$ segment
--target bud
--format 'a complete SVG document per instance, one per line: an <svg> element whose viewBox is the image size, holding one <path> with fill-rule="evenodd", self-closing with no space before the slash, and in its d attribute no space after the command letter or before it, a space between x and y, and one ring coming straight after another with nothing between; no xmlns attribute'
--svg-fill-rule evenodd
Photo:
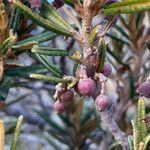
<svg viewBox="0 0 150 150"><path fill-rule="evenodd" d="M148 81L141 83L138 89L140 94L141 95L147 98L150 98L150 82Z"/></svg>
<svg viewBox="0 0 150 150"><path fill-rule="evenodd" d="M73 98L74 94L72 90L70 89L67 90L62 92L61 97L62 102L66 103L71 101Z"/></svg>
<svg viewBox="0 0 150 150"><path fill-rule="evenodd" d="M112 70L112 68L110 64L108 63L106 63L106 65L105 63L101 73L105 76L107 77L111 74Z"/></svg>
<svg viewBox="0 0 150 150"><path fill-rule="evenodd" d="M95 107L98 112L102 111L106 109L110 106L111 102L108 96L104 95L101 95L97 96L97 97L95 101Z"/></svg>
<svg viewBox="0 0 150 150"><path fill-rule="evenodd" d="M65 109L65 107L64 103L58 100L58 102L57 100L54 104L54 108L57 113L63 113Z"/></svg>
<svg viewBox="0 0 150 150"><path fill-rule="evenodd" d="M56 8L57 9L63 6L65 4L60 0L55 0L52 2L52 6Z"/></svg>
<svg viewBox="0 0 150 150"><path fill-rule="evenodd" d="M81 95L90 96L94 94L95 91L96 93L96 84L94 80L90 78L86 78L84 79L80 79L78 84L77 87L78 90Z"/></svg>
<svg viewBox="0 0 150 150"><path fill-rule="evenodd" d="M42 1L40 0L29 0L31 7L32 8L39 8L41 5Z"/></svg>
<svg viewBox="0 0 150 150"><path fill-rule="evenodd" d="M76 70L76 75L75 75L77 79L79 79L89 77L94 77L95 72L95 68L93 67L94 68L88 67L84 67L84 69L83 67L81 72L81 69L82 68L78 68L77 72Z"/></svg>
<svg viewBox="0 0 150 150"><path fill-rule="evenodd" d="M93 53L90 57L90 61L91 65L97 68L98 68L98 56L96 52L94 55Z"/></svg>

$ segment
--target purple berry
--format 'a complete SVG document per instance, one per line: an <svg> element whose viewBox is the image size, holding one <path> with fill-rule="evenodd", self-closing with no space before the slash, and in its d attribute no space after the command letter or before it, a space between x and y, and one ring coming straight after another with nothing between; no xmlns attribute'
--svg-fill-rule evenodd
<svg viewBox="0 0 150 150"><path fill-rule="evenodd" d="M78 84L77 87L78 90L81 95L89 96L93 95L96 90L96 84L94 80L90 78L86 78L84 79L80 79Z"/></svg>
<svg viewBox="0 0 150 150"><path fill-rule="evenodd" d="M30 4L31 4L31 8L39 8L41 5L42 1L40 0L29 0Z"/></svg>
<svg viewBox="0 0 150 150"><path fill-rule="evenodd" d="M69 89L65 91L61 94L61 100L65 103L70 102L73 98L74 94L72 90Z"/></svg>
<svg viewBox="0 0 150 150"><path fill-rule="evenodd" d="M57 113L63 113L65 109L65 107L64 103L58 100L58 102L57 100L54 104L54 108Z"/></svg>
<svg viewBox="0 0 150 150"><path fill-rule="evenodd" d="M95 107L98 112L102 111L106 109L110 106L111 102L108 96L104 95L101 95L97 96L97 97L95 101Z"/></svg>
<svg viewBox="0 0 150 150"><path fill-rule="evenodd" d="M112 72L112 68L110 64L106 63L107 64L104 64L103 70L101 72L104 76L108 77L111 73Z"/></svg>
<svg viewBox="0 0 150 150"><path fill-rule="evenodd" d="M140 95L147 97L145 98L150 98L150 82L146 81L146 82L141 83L138 90L139 90Z"/></svg>
<svg viewBox="0 0 150 150"><path fill-rule="evenodd" d="M52 6L56 8L57 9L63 6L65 4L60 0L55 0L52 2Z"/></svg>

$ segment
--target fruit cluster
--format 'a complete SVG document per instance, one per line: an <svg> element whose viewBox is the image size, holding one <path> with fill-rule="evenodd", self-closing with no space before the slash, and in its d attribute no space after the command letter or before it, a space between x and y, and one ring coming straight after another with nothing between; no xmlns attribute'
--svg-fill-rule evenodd
<svg viewBox="0 0 150 150"><path fill-rule="evenodd" d="M56 84L56 91L54 97L56 100L55 105L54 103L54 108L57 113L61 113L64 112L65 108L65 106L68 102L72 101L75 92L76 92L78 96L84 96L93 97L93 98L95 101L95 107L98 112L106 109L110 107L111 102L108 96L105 95L105 85L107 77L111 74L112 69L110 65L111 64L105 63L102 70L100 73L94 72L94 76L92 69L90 69L85 66L80 65L82 66L76 70L76 79L78 79L78 81L76 85L74 87L74 92L65 85L64 85L61 83L60 82L57 86ZM98 96L98 84L100 80L101 86L101 91Z"/></svg>

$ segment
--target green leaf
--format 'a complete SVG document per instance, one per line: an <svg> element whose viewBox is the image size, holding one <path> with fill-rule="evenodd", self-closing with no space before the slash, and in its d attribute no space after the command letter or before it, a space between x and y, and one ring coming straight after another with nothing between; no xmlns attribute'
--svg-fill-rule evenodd
<svg viewBox="0 0 150 150"><path fill-rule="evenodd" d="M150 10L150 0L126 0L124 1L123 1L115 3L109 5L105 5L102 10L102 14L103 13L106 15L114 14L127 13L134 13L147 10Z"/></svg>
<svg viewBox="0 0 150 150"><path fill-rule="evenodd" d="M140 98L138 101L138 103L136 117L135 121L132 121L133 131L134 147L134 149L138 149L140 142L143 142L144 143L145 138L147 135L147 130L145 122L143 122L143 118L145 118L145 107L144 98Z"/></svg>
<svg viewBox="0 0 150 150"><path fill-rule="evenodd" d="M100 27L98 24L95 28L93 28L90 34L89 39L90 46L92 47L94 44L95 39Z"/></svg>
<svg viewBox="0 0 150 150"><path fill-rule="evenodd" d="M51 73L57 77L61 77L59 78L63 77L63 74L59 68L58 70L58 67L49 61L48 61L47 57L44 57L46 56L36 54L36 56L39 62L45 66Z"/></svg>
<svg viewBox="0 0 150 150"><path fill-rule="evenodd" d="M14 83L8 82L10 83L7 83L3 85L0 86L0 90L3 90L5 87L7 89L15 87L23 87L27 85L29 83L27 82L18 82Z"/></svg>
<svg viewBox="0 0 150 150"><path fill-rule="evenodd" d="M73 68L72 73L73 71L73 76L77 75L76 74L77 68L78 68L78 64L79 63L75 62Z"/></svg>
<svg viewBox="0 0 150 150"><path fill-rule="evenodd" d="M22 15L21 11L19 10L15 7L14 6L11 12L11 15L9 21L9 29L12 29L14 33L18 30Z"/></svg>
<svg viewBox="0 0 150 150"><path fill-rule="evenodd" d="M69 120L68 116L60 114L59 116L62 121L68 126L72 126L70 127L74 126L72 122Z"/></svg>
<svg viewBox="0 0 150 150"><path fill-rule="evenodd" d="M100 38L98 48L98 68L100 72L103 68L105 62L106 52L106 47L105 42L103 38Z"/></svg>
<svg viewBox="0 0 150 150"><path fill-rule="evenodd" d="M135 95L135 90L134 79L132 75L130 73L128 79L129 79L130 91L130 97L133 99Z"/></svg>
<svg viewBox="0 0 150 150"><path fill-rule="evenodd" d="M19 0L12 0L12 4L17 7L17 8L21 10L22 14L23 13L31 19L38 25L46 29L57 33L60 34L67 36L72 36L71 32L69 32L69 31L55 25L49 21L43 18L37 14L35 13L30 9L26 6L22 4Z"/></svg>
<svg viewBox="0 0 150 150"><path fill-rule="evenodd" d="M135 125L135 121L133 120L130 122L132 123L133 133L133 139L134 149L138 149L140 141L139 138L139 132L136 126Z"/></svg>
<svg viewBox="0 0 150 150"><path fill-rule="evenodd" d="M10 37L5 40L2 45L1 50L1 51L4 56L7 52L13 45L16 39L16 38L13 34L12 30L10 30L9 35L10 33Z"/></svg>
<svg viewBox="0 0 150 150"><path fill-rule="evenodd" d="M138 100L137 113L135 125L136 126L139 133L139 136L140 142L144 142L144 140L147 135L147 131L146 124L142 121L144 117L145 119L145 105L144 98L141 98Z"/></svg>
<svg viewBox="0 0 150 150"><path fill-rule="evenodd" d="M28 48L28 49L32 48L33 45L42 43L53 39L57 37L59 35L50 31L45 31L41 33L32 37L30 37L21 41L18 42L11 48L16 49L23 49Z"/></svg>
<svg viewBox="0 0 150 150"><path fill-rule="evenodd" d="M20 76L18 77L22 76L25 77L30 75L28 74L35 73L40 73L44 72L42 73L49 71L42 65L36 64L38 65L27 66L14 68L7 70L6 69L5 75L10 76Z"/></svg>
<svg viewBox="0 0 150 150"><path fill-rule="evenodd" d="M34 45L32 49L30 50L34 53L43 55L54 56L69 56L69 52L65 50L54 48L50 48L42 46L43 47L37 46L39 45Z"/></svg>
<svg viewBox="0 0 150 150"><path fill-rule="evenodd" d="M43 0L42 3L42 5L40 9L41 9L41 12L44 17L46 16L46 18L50 20L52 22L54 22L52 23L58 26L62 26L60 27L63 28L66 30L72 29L73 28L69 25L70 24L66 22L65 19L60 16L56 9L53 8L55 7L52 7L50 3L46 0Z"/></svg>
<svg viewBox="0 0 150 150"><path fill-rule="evenodd" d="M10 150L16 150L17 149L17 145L19 141L20 131L21 133L21 127L23 120L23 116L21 115L18 119L18 121L16 127L14 136L13 141L11 145L11 146Z"/></svg>
<svg viewBox="0 0 150 150"><path fill-rule="evenodd" d="M72 82L72 80L71 80L60 78L55 77L51 76L44 75L40 74L30 74L30 78L36 79L40 80L47 81L54 83L66 83L67 84Z"/></svg>
<svg viewBox="0 0 150 150"><path fill-rule="evenodd" d="M2 81L0 83L0 101L4 101L7 97L9 91L9 87L4 88L3 86L9 83L10 83L11 79L8 77L4 77Z"/></svg>

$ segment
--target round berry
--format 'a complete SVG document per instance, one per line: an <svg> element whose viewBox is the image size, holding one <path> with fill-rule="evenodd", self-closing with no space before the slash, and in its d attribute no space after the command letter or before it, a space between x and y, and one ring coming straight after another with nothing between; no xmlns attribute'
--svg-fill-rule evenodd
<svg viewBox="0 0 150 150"><path fill-rule="evenodd" d="M70 89L69 89L65 91L61 94L61 100L65 103L70 102L73 98L74 94L72 90Z"/></svg>
<svg viewBox="0 0 150 150"><path fill-rule="evenodd" d="M65 107L64 103L58 100L58 102L57 100L54 104L54 108L57 113L63 113L65 109Z"/></svg>
<svg viewBox="0 0 150 150"><path fill-rule="evenodd" d="M63 6L65 4L60 0L55 0L52 2L52 6L56 8L57 9Z"/></svg>
<svg viewBox="0 0 150 150"><path fill-rule="evenodd" d="M111 73L112 72L112 68L110 64L106 63L107 64L104 64L103 70L101 72L104 76L108 77Z"/></svg>
<svg viewBox="0 0 150 150"><path fill-rule="evenodd" d="M90 78L86 78L84 79L80 79L78 84L77 87L78 90L81 95L89 96L93 95L96 90L96 84L94 80Z"/></svg>
<svg viewBox="0 0 150 150"><path fill-rule="evenodd" d="M97 97L95 101L95 107L98 112L102 111L106 109L110 106L111 102L108 96L104 95L101 95L97 96Z"/></svg>
<svg viewBox="0 0 150 150"><path fill-rule="evenodd" d="M139 90L140 95L141 95L147 98L150 98L150 82L146 81L146 82L141 83L138 90Z"/></svg>

